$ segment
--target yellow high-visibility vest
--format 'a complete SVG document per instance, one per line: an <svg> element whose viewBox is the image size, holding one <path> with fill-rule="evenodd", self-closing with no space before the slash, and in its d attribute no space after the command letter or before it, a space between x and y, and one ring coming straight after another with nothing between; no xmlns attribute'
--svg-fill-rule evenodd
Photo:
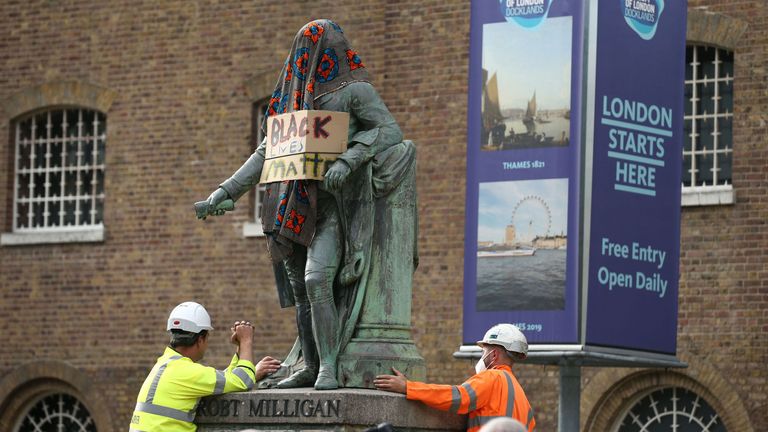
<svg viewBox="0 0 768 432"><path fill-rule="evenodd" d="M255 367L251 361L239 359L236 354L227 369L221 371L194 362L189 358L183 356L171 348L166 348L144 382L139 393L136 406L132 416L130 428L131 432L195 432L197 426L193 423L197 407L201 397L232 392L249 390L253 388L255 377Z"/></svg>

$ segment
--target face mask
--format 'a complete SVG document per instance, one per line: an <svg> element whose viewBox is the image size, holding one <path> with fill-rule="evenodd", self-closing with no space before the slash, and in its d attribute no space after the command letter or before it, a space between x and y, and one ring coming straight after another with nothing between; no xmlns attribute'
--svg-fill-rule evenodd
<svg viewBox="0 0 768 432"><path fill-rule="evenodd" d="M478 374L486 370L487 370L487 365L485 364L485 360L487 356L488 355L483 355L479 360L475 366L476 373ZM488 353L490 354L490 350Z"/></svg>

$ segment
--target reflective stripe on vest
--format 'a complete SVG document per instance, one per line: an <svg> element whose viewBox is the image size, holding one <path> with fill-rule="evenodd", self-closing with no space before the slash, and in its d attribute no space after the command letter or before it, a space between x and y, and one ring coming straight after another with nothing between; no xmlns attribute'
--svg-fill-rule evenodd
<svg viewBox="0 0 768 432"><path fill-rule="evenodd" d="M226 382L225 374L224 371L215 370L216 376L216 381L213 393L214 395L218 395L223 393Z"/></svg>
<svg viewBox="0 0 768 432"><path fill-rule="evenodd" d="M465 383L461 385L467 392L469 397L469 405L468 412L472 412L476 410L477 401L477 397L475 392L471 385Z"/></svg>
<svg viewBox="0 0 768 432"><path fill-rule="evenodd" d="M452 397L450 411L452 413L458 413L458 411L460 407L461 399L461 395L459 390L457 386L452 386Z"/></svg>
<svg viewBox="0 0 768 432"><path fill-rule="evenodd" d="M146 403L152 403L161 377L165 370L168 364L173 361L183 357L179 355L169 357L167 361L160 366L154 378L146 397Z"/></svg>
<svg viewBox="0 0 768 432"><path fill-rule="evenodd" d="M530 409L529 407L529 412L527 421L526 426L527 429L530 429L530 424L533 419L534 415L534 412L532 406Z"/></svg>
<svg viewBox="0 0 768 432"><path fill-rule="evenodd" d="M504 370L503 375L505 376L508 388L507 405L506 417L513 417L514 410L515 396L515 390L512 379L508 373Z"/></svg>
<svg viewBox="0 0 768 432"><path fill-rule="evenodd" d="M470 428L483 426L490 421L496 418L503 417L507 417L514 418L515 389L510 375L505 371L502 372L506 380L508 392L507 397L507 406L505 415L477 416L468 419L468 427ZM528 419L528 427L533 417L532 411L530 409ZM470 401L472 401L472 395L474 395L474 390L470 395ZM464 384L465 388L469 387L468 385ZM474 411L471 406L470 412Z"/></svg>
<svg viewBox="0 0 768 432"><path fill-rule="evenodd" d="M159 382L169 363L184 357L180 355L175 355L168 358L168 360L159 367L148 392L145 402L137 402L135 411L157 415L185 422L193 422L197 410L193 410L188 412L159 405L153 404L154 397L156 393ZM221 376L222 380L221 388L223 393L224 379L223 372ZM219 384L219 376L217 370L217 388Z"/></svg>
<svg viewBox="0 0 768 432"><path fill-rule="evenodd" d="M246 386L248 390L252 389L254 385L254 382L244 369L238 366L238 367L234 368L232 372L234 375L241 379Z"/></svg>
<svg viewBox="0 0 768 432"><path fill-rule="evenodd" d="M135 411L142 412L167 417L172 419L190 423L194 421L196 411L194 410L188 412L158 405L142 402L137 402L135 409Z"/></svg>

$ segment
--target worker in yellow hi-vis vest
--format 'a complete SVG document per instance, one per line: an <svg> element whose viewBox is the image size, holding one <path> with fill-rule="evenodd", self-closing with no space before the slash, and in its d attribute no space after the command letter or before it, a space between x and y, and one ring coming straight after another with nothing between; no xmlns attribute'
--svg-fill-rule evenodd
<svg viewBox="0 0 768 432"><path fill-rule="evenodd" d="M224 370L219 370L199 364L207 349L209 333L213 329L209 315L203 306L194 302L185 302L173 309L168 320L167 329L171 335L170 343L151 371L142 385L132 417L130 432L193 432L197 429L194 420L197 406L201 397L251 389L255 382L280 369L280 361L266 356L254 367L252 350L253 328L249 321L238 321L233 324L230 339L238 348L229 366Z"/></svg>

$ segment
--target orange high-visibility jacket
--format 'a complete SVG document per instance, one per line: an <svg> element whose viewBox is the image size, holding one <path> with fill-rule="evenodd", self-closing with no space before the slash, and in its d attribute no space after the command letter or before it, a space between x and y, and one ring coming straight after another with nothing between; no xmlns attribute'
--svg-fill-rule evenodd
<svg viewBox="0 0 768 432"><path fill-rule="evenodd" d="M434 408L459 414L469 414L467 432L477 432L484 424L497 417L511 417L526 425L529 431L533 431L536 424L533 411L525 394L519 383L508 366L502 365L482 372L473 376L459 386L427 384L411 381L407 382L407 399L420 401Z"/></svg>

